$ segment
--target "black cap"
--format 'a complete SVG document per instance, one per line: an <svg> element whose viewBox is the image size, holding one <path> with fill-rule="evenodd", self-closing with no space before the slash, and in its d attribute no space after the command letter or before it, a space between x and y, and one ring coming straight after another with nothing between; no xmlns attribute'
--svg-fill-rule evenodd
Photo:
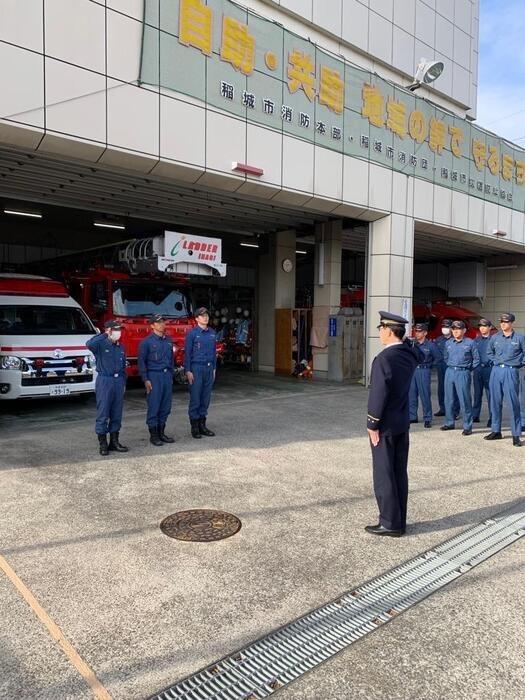
<svg viewBox="0 0 525 700"><path fill-rule="evenodd" d="M149 317L149 323L152 324L157 322L161 322L165 320L165 317L161 314L154 314Z"/></svg>
<svg viewBox="0 0 525 700"><path fill-rule="evenodd" d="M414 325L414 330L417 331L428 331L428 324L424 323L418 323Z"/></svg>
<svg viewBox="0 0 525 700"><path fill-rule="evenodd" d="M452 322L451 327L451 328L456 329L464 329L466 328L465 323L461 320L456 320Z"/></svg>
<svg viewBox="0 0 525 700"><path fill-rule="evenodd" d="M104 328L108 329L117 330L121 329L122 325L117 321L113 319L109 319L111 320L106 321L104 325Z"/></svg>
<svg viewBox="0 0 525 700"><path fill-rule="evenodd" d="M491 327L492 325L491 321L485 318L480 318L478 324L478 326L484 326Z"/></svg>
<svg viewBox="0 0 525 700"><path fill-rule="evenodd" d="M500 323L501 321L508 322L514 322L515 320L515 315L511 313L502 313L500 317Z"/></svg>
<svg viewBox="0 0 525 700"><path fill-rule="evenodd" d="M449 319L443 319L442 324L441 322L441 327L450 328L452 327L452 321Z"/></svg>
<svg viewBox="0 0 525 700"><path fill-rule="evenodd" d="M379 311L380 319L380 323L378 327L379 328L383 326L389 327L390 326L403 326L408 324L408 320L400 316L391 313L386 311Z"/></svg>
<svg viewBox="0 0 525 700"><path fill-rule="evenodd" d="M210 316L209 315L209 312L207 308L203 306L198 308L197 308L195 312L195 317L206 315Z"/></svg>

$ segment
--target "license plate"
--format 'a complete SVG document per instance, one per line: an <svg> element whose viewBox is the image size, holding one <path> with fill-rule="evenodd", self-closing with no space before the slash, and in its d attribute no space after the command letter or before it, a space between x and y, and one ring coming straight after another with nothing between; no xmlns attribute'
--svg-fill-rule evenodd
<svg viewBox="0 0 525 700"><path fill-rule="evenodd" d="M50 389L50 395L53 396L62 396L69 395L70 393L70 389L68 386L64 386L58 385L60 386L51 386Z"/></svg>

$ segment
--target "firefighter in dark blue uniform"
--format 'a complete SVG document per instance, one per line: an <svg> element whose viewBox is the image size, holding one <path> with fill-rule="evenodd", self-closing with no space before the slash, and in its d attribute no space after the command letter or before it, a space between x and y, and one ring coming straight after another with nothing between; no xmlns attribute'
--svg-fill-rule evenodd
<svg viewBox="0 0 525 700"><path fill-rule="evenodd" d="M409 399L410 419L411 423L418 423L418 396L421 401L423 412L424 428L431 428L432 424L431 377L431 368L442 360L442 356L436 344L427 339L428 326L424 323L419 323L414 326L415 338L415 345L424 356L423 361L417 365L410 387Z"/></svg>
<svg viewBox="0 0 525 700"><path fill-rule="evenodd" d="M150 317L151 333L139 344L138 357L138 365L140 374L145 386L147 395L147 414L146 421L150 434L150 442L156 446L161 446L165 443L173 443L175 439L165 434L166 423L171 411L172 402L174 363L173 343L165 333L166 324L163 316L158 314Z"/></svg>
<svg viewBox="0 0 525 700"><path fill-rule="evenodd" d="M480 357L480 365L473 370L473 386L474 390L473 409L473 423L479 423L482 404L483 392L485 392L489 411L489 418L486 426L491 428L490 397L489 384L492 367L492 363L487 356L489 341L491 337L491 331L492 325L490 320L481 317L478 323L479 333L474 340Z"/></svg>
<svg viewBox="0 0 525 700"><path fill-rule="evenodd" d="M94 355L96 359L97 378L95 387L97 414L95 427L99 442L99 451L101 455L108 455L109 451L127 452L128 448L119 443L119 434L121 427L124 395L126 386L126 361L125 350L120 343L121 327L117 321L111 319L105 323L105 332L100 333L87 341L86 346ZM108 446L107 433L111 434Z"/></svg>
<svg viewBox="0 0 525 700"><path fill-rule="evenodd" d="M379 521L377 525L366 525L365 529L369 534L399 537L405 533L408 493L408 480L407 467L409 448L409 387L417 365L424 357L410 342L403 342L407 320L399 316L381 310L380 315L379 335L381 343L386 346L374 359L371 370L368 404L367 427L372 450L374 490L379 510Z"/></svg>
<svg viewBox="0 0 525 700"><path fill-rule="evenodd" d="M487 355L493 366L490 377L489 387L492 423L491 428L491 433L485 436L485 440L493 440L502 439L501 428L503 398L508 403L510 410L511 430L514 446L521 446L521 422L519 396L519 369L525 362L525 336L516 333L512 328L516 317L511 313L501 314L500 321L501 331L490 337Z"/></svg>
<svg viewBox="0 0 525 700"><path fill-rule="evenodd" d="M471 375L473 370L480 364L479 355L476 345L472 339L465 337L466 327L464 322L456 319L451 325L453 336L445 345L444 357L447 368L445 376L445 406L446 414L445 423L440 430L454 430L455 412L455 392L459 398L460 407L463 421L463 435L467 436L472 434L473 417L472 412Z"/></svg>
<svg viewBox="0 0 525 700"><path fill-rule="evenodd" d="M446 364L444 358L444 347L446 342L452 338L451 330L452 322L450 319L442 319L441 335L433 341L438 348L441 355L441 360L436 362L436 366L438 383L438 394L439 410L433 415L438 416L445 416L445 392L444 388L445 382ZM460 407L457 394L454 390L454 415L455 419L459 415Z"/></svg>
<svg viewBox="0 0 525 700"><path fill-rule="evenodd" d="M185 344L185 360L184 364L186 376L188 380L190 397L189 406L189 416L191 427L191 433L194 438L199 439L203 436L212 436L216 434L207 428L206 422L216 371L216 332L209 327L209 312L205 307L201 307L196 310L195 317L198 325L187 334Z"/></svg>

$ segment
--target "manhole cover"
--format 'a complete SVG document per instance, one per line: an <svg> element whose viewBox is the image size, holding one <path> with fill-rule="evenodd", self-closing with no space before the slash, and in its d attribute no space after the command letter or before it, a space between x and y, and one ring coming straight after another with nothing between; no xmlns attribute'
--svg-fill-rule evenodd
<svg viewBox="0 0 525 700"><path fill-rule="evenodd" d="M161 531L169 537L184 541L209 542L227 538L237 533L241 527L241 521L230 513L214 510L196 509L183 511L167 516L160 524Z"/></svg>

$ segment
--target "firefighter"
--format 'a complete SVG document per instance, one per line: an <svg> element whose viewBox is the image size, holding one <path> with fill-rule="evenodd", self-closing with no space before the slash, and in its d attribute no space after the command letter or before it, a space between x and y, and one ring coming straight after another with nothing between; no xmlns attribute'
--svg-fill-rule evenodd
<svg viewBox="0 0 525 700"><path fill-rule="evenodd" d="M147 398L147 413L146 422L149 429L151 445L161 446L165 443L173 443L175 439L166 435L165 430L167 419L171 412L173 385L174 361L173 344L171 340L165 333L166 325L164 317L157 313L149 318L151 333L140 343L138 353L138 366L140 374L145 386Z"/></svg>
<svg viewBox="0 0 525 700"><path fill-rule="evenodd" d="M485 393L489 410L489 418L487 423L487 427L491 427L490 400L489 384L492 367L492 362L487 358L488 345L491 335L491 331L492 325L490 320L481 317L478 323L479 333L474 340L478 349L480 357L480 365L474 370L473 375L474 396L473 405L473 423L479 423L482 403L483 391Z"/></svg>
<svg viewBox="0 0 525 700"><path fill-rule="evenodd" d="M121 427L123 408L123 402L126 385L126 359L124 347L120 344L121 326L116 320L108 320L105 324L105 331L96 335L86 342L86 346L94 355L96 359L97 378L95 386L97 414L95 428L98 437L100 454L106 456L110 451L127 452L128 448L119 443L119 432ZM109 446L106 438L109 431L110 437Z"/></svg>
<svg viewBox="0 0 525 700"><path fill-rule="evenodd" d="M428 327L426 323L419 323L414 326L415 338L415 346L424 354L424 359L417 366L411 382L409 395L410 423L418 423L418 396L421 401L423 412L424 428L432 428L431 374L431 368L436 364L442 361L442 356L436 344L431 342L427 339Z"/></svg>
<svg viewBox="0 0 525 700"><path fill-rule="evenodd" d="M433 415L437 417L445 416L445 389L444 391L445 382L446 364L443 358L444 354L444 347L446 342L452 338L451 331L452 320L448 319L442 319L441 335L434 341L440 352L442 357L441 361L436 362L436 366L438 383L438 394L439 410ZM454 389L454 417L457 418L460 410L457 394Z"/></svg>
<svg viewBox="0 0 525 700"><path fill-rule="evenodd" d="M445 431L454 429L455 413L454 405L457 391L463 422L463 430L462 435L467 436L472 435L472 422L473 424L471 389L471 373L480 363L478 351L476 345L472 339L465 337L466 329L465 323L461 320L454 320L451 326L453 338L446 342L444 349L444 357L447 367L445 377L445 404L446 416L445 423L440 429Z"/></svg>
<svg viewBox="0 0 525 700"><path fill-rule="evenodd" d="M216 332L209 327L209 313L205 307L201 307L196 310L195 317L198 325L186 335L185 348L185 372L188 380L190 397L189 406L189 416L191 428L192 438L199 439L203 436L215 436L214 432L208 429L206 425L207 414L216 373Z"/></svg>

